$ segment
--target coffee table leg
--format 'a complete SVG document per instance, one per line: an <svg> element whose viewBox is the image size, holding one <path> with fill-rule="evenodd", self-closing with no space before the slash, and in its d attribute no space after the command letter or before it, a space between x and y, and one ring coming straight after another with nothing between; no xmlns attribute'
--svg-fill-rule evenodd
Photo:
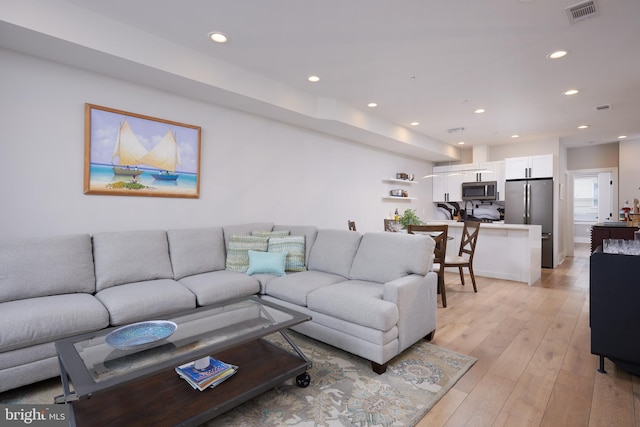
<svg viewBox="0 0 640 427"><path fill-rule="evenodd" d="M306 362L308 362L308 368L311 368L311 363L304 354L290 338L285 332L284 330L280 330L279 332L294 350L298 355L298 356Z"/></svg>
<svg viewBox="0 0 640 427"><path fill-rule="evenodd" d="M294 350L302 360L304 360L307 364L307 369L309 369L313 366L311 362L283 330L278 331ZM307 387L310 383L310 376L306 371L296 377L296 385L300 387Z"/></svg>
<svg viewBox="0 0 640 427"><path fill-rule="evenodd" d="M69 384L69 380L68 375L60 358L58 356L60 370L61 374L61 380L63 388L63 395L57 396L54 398L54 402L58 404L59 403L67 403L72 401L79 400L75 392L71 392Z"/></svg>

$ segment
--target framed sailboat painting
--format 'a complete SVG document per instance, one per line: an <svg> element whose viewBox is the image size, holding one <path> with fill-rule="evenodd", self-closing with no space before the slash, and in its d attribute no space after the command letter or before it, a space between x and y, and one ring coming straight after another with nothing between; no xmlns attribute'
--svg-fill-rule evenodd
<svg viewBox="0 0 640 427"><path fill-rule="evenodd" d="M89 194L166 197L199 198L199 185L201 133L200 127L132 113L91 104L85 104L85 148L84 193Z"/></svg>

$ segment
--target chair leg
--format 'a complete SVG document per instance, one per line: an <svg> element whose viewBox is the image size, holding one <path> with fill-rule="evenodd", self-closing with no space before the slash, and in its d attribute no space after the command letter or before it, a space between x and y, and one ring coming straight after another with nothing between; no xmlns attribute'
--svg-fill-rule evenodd
<svg viewBox="0 0 640 427"><path fill-rule="evenodd" d="M459 272L461 280L461 283L463 287L465 284L463 268L462 266L459 266Z"/></svg>
<svg viewBox="0 0 640 427"><path fill-rule="evenodd" d="M438 288L440 291L443 307L444 308L447 306L446 301L446 295L444 279L444 274L440 275L438 275Z"/></svg>
<svg viewBox="0 0 640 427"><path fill-rule="evenodd" d="M471 278L474 290L474 292L478 293L477 292L477 290L475 278L472 267L473 266L469 265L469 271Z"/></svg>

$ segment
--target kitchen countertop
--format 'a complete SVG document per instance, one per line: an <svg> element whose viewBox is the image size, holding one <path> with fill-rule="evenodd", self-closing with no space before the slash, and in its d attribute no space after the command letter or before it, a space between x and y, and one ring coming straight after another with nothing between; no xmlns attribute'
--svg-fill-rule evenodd
<svg viewBox="0 0 640 427"><path fill-rule="evenodd" d="M481 228L505 229L524 230L529 230L536 227L541 227L538 225L516 224L506 224L502 221L495 221L493 222L481 222ZM455 220L427 220L426 223L430 225L433 224L447 224L451 227L463 227L464 222L459 222Z"/></svg>

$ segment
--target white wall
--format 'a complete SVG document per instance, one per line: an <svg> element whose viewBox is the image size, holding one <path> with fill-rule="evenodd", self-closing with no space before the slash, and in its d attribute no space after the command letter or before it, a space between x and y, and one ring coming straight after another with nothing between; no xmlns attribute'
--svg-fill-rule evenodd
<svg viewBox="0 0 640 427"><path fill-rule="evenodd" d="M619 204L621 208L624 204L627 200L630 206L633 206L633 198L640 199L640 139L635 140L621 141L619 144Z"/></svg>
<svg viewBox="0 0 640 427"><path fill-rule="evenodd" d="M617 168L619 163L619 142L593 145L582 147L573 147L567 149L568 160L567 165L567 170L582 170L606 168Z"/></svg>
<svg viewBox="0 0 640 427"><path fill-rule="evenodd" d="M549 138L551 139L535 140L524 143L519 142L511 144L495 145L489 146L489 148L487 156L489 161L499 161L506 158L528 156L548 154L554 154L557 161L561 153L559 139L557 138Z"/></svg>
<svg viewBox="0 0 640 427"><path fill-rule="evenodd" d="M2 136L0 140L0 237L22 237L132 229L179 228L229 224L253 221L271 221L282 224L311 224L321 227L346 228L348 219L355 220L361 231L382 231L384 219L396 209L414 208L422 218L434 216L430 180L408 188L411 197L419 197L418 201L386 202L381 199L389 187L382 179L394 177L396 172L414 173L418 177L430 173L433 163L413 159L285 124L85 71L0 49L0 103ZM84 139L84 103L90 103L202 127L201 183L199 199L83 195Z"/></svg>

